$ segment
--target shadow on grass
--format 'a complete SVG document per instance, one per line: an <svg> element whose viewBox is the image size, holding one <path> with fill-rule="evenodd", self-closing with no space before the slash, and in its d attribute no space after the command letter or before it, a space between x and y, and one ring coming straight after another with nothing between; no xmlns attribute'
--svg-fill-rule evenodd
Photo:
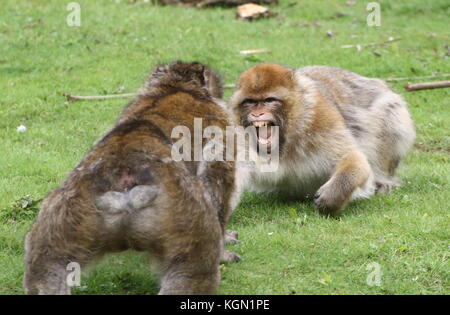
<svg viewBox="0 0 450 315"><path fill-rule="evenodd" d="M233 214L231 220L231 224L243 226L266 222L272 222L296 216L301 216L305 215L313 217L319 217L325 219L338 219L348 217L359 216L365 212L374 210L371 203L379 205L382 204L380 197L372 197L378 201L373 201L370 199L361 199L353 201L335 218L325 216L320 214L311 200L305 199L297 199L287 196L275 194L259 194L247 192L241 201L238 208Z"/></svg>
<svg viewBox="0 0 450 315"><path fill-rule="evenodd" d="M319 215L316 210L315 210L311 201L297 200L275 194L259 194L246 192L239 205L238 209L236 209L231 218L231 224L243 226L258 224L266 222L272 222L282 220L293 216L305 214L312 216Z"/></svg>
<svg viewBox="0 0 450 315"><path fill-rule="evenodd" d="M73 293L79 295L87 294L108 295L155 295L158 293L159 289L158 283L152 275L150 271L146 274L142 274L130 271L117 273L116 270L114 273L98 270L88 277L85 284L80 287L73 290Z"/></svg>
<svg viewBox="0 0 450 315"><path fill-rule="evenodd" d="M31 72L32 70L31 68L19 67L11 67L8 66L4 67L0 67L0 73L4 74L5 75L21 75L26 74Z"/></svg>

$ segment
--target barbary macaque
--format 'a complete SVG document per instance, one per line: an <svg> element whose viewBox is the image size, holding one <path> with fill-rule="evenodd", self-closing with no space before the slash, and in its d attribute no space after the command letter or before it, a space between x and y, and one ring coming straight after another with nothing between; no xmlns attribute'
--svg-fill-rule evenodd
<svg viewBox="0 0 450 315"><path fill-rule="evenodd" d="M207 294L214 293L220 281L219 261L238 261L240 256L223 249L224 242L234 242L237 236L235 232L225 230L228 219L239 198L239 192L236 181L236 169L234 161L173 161L171 154L172 139L171 131L180 124L192 130L194 118L203 118L203 127L216 126L224 131L231 119L215 99L222 97L223 90L219 75L200 63L173 62L156 68L138 97L124 109L116 124L81 161L60 187L52 191L43 201L40 213L26 237L24 286L27 294L71 294L71 289L66 280L68 273L66 266L73 262L78 263L82 268L103 254L131 249L150 253L156 262L162 275L160 294Z"/></svg>
<svg viewBox="0 0 450 315"><path fill-rule="evenodd" d="M258 147L264 147L268 150L279 150L279 168L273 172L265 172L253 171L250 180L252 190L259 192L272 192L299 199L312 199L319 210L328 215L336 215L349 201L359 198L367 198L375 193L389 192L396 184L395 171L413 144L415 137L415 130L405 102L399 95L391 91L382 80L364 77L346 70L323 66L313 66L297 69L293 69L274 64L260 64L246 71L239 77L236 90L230 101L236 122L244 126L255 126L258 130L257 139ZM264 164L268 161L260 158L257 163ZM277 130L277 137L273 137L272 130Z"/></svg>

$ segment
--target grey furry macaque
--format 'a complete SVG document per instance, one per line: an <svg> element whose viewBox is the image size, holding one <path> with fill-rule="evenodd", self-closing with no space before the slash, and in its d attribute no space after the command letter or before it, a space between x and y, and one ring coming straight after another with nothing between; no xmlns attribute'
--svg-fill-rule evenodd
<svg viewBox="0 0 450 315"><path fill-rule="evenodd" d="M224 249L224 243L236 243L237 233L225 229L229 216L239 201L240 191L236 177L237 169L234 161L174 161L171 154L172 142L172 130L177 126L185 126L193 133L194 118L203 118L203 129L213 125L224 131L231 121L224 109L218 104L223 92L220 76L200 63L175 62L157 68L151 75L141 94L124 109L115 126L102 138L69 175L61 186L49 193L42 204L40 212L26 238L24 287L27 294L71 294L71 289L66 280L68 273L66 266L72 262L79 263L82 269L94 260L109 252L118 252L129 249L151 253L161 275L161 294L214 294L220 281L219 262L239 261L239 256Z"/></svg>
<svg viewBox="0 0 450 315"><path fill-rule="evenodd" d="M382 80L364 77L352 72L342 69L323 66L313 66L297 69L293 69L274 64L260 64L246 71L239 78L236 90L230 101L236 123L245 126L254 126L258 129L257 140L260 146L264 145L269 150L279 150L279 168L273 172L258 172L259 166L252 172L250 181L252 190L259 192L271 192L299 199L312 198L320 211L329 215L336 215L350 200L369 197L375 193L389 192L397 183L395 173L400 163L412 146L415 138L415 130L405 102L400 95L393 92ZM272 137L271 127L279 127L278 137ZM261 156L257 162L261 164L270 163Z"/></svg>

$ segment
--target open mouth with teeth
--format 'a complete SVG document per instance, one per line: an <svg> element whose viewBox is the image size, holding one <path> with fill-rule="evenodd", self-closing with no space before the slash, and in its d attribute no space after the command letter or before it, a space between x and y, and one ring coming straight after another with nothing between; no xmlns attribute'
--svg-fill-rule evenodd
<svg viewBox="0 0 450 315"><path fill-rule="evenodd" d="M271 127L275 126L274 122L270 121L253 121L252 124L256 129L256 134L258 142L261 145L265 145L269 150L271 146L273 138L272 137L272 129Z"/></svg>

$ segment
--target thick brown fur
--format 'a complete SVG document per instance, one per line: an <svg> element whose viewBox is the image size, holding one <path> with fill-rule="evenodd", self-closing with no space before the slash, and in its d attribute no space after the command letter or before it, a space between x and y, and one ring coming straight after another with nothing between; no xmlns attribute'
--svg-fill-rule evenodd
<svg viewBox="0 0 450 315"><path fill-rule="evenodd" d="M231 106L237 123L247 126L253 124L278 126L280 130L279 142L272 138L271 146L280 150L280 165L276 172L262 173L255 170L252 174L251 186L255 191L280 193L301 199L311 197L321 212L333 215L337 213L352 199L371 196L373 193L389 191L396 183L395 170L412 145L415 137L415 131L405 103L401 97L390 90L382 80L363 77L347 70L322 66L315 66L298 69L293 69L274 64L262 64L245 71L239 78L236 90L231 100Z"/></svg>
<svg viewBox="0 0 450 315"><path fill-rule="evenodd" d="M193 132L193 118L203 118L203 128L214 125L224 129L230 123L226 112L216 104L215 97L222 98L222 86L218 75L199 63L188 63L176 62L156 69L139 96L124 109L116 124L81 161L60 187L51 192L43 202L40 212L26 239L24 287L28 294L69 294L71 290L66 281L67 273L66 266L71 262L79 263L82 269L95 259L106 253L130 249L149 252L155 258L162 276L160 294L209 294L215 291L220 280L219 267L220 260L234 261L238 259L238 255L223 250L224 237L233 239L236 235L225 230L225 226L238 198L235 180L235 162L208 162L199 173L200 162L174 162L171 157L171 130L178 125L185 125Z"/></svg>

